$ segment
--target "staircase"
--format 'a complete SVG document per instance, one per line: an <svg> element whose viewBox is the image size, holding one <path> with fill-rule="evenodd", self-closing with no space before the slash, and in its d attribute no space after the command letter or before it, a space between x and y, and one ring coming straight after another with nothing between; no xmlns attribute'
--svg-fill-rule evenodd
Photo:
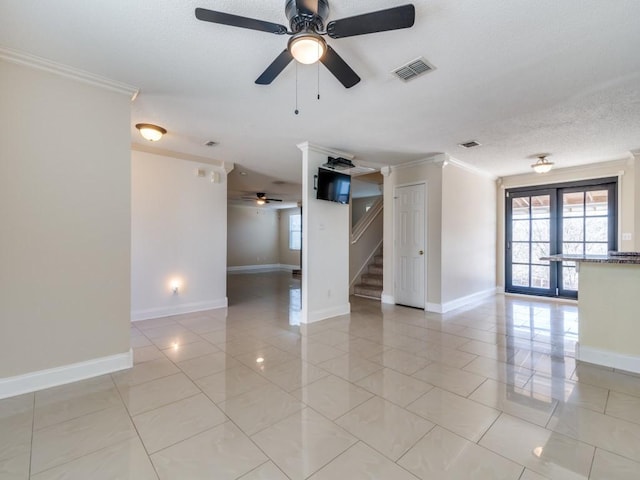
<svg viewBox="0 0 640 480"><path fill-rule="evenodd" d="M354 295L367 298L377 299L380 300L383 288L383 255L375 255L372 262L367 266L367 273L361 275L360 282L354 286Z"/></svg>

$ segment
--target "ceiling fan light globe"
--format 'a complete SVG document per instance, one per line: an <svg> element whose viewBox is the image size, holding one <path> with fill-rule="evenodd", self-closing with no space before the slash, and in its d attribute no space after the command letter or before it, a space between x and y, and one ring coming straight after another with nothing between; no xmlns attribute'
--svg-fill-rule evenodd
<svg viewBox="0 0 640 480"><path fill-rule="evenodd" d="M304 33L299 35L292 37L288 47L291 54L297 62L304 64L312 64L317 62L324 54L326 50L326 43L319 35L312 33Z"/></svg>
<svg viewBox="0 0 640 480"><path fill-rule="evenodd" d="M157 141L161 139L163 135L167 133L166 129L156 125L150 124L136 124L136 127L139 131L142 137L149 141L153 142Z"/></svg>

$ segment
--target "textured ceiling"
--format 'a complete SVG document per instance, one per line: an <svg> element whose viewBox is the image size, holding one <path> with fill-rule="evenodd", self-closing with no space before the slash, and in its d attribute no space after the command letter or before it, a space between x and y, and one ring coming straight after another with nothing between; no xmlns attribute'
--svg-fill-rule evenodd
<svg viewBox="0 0 640 480"><path fill-rule="evenodd" d="M364 80L348 91L321 66L298 66L298 106L301 114L295 116L296 68L293 63L269 86L255 86L254 81L285 46L286 37L196 21L193 8L203 7L285 24L284 0L112 0L103 2L70 0L0 0L0 45L26 52L140 87L141 91L133 105L132 122L155 122L170 130L162 142L162 148L234 163L270 179L260 188L278 193L271 183L275 179L300 183L301 155L295 144L305 141L350 152L362 161L393 165L442 152L498 176L530 171L531 156L545 152L561 167L629 157L629 150L640 148L640 1L634 0L486 0L416 0L416 25L411 29L328 41ZM331 0L331 20L406 3L401 0ZM423 55L437 70L405 84L390 74L391 70ZM456 144L475 138L483 146L464 151ZM209 139L221 143L213 149L202 145ZM133 141L141 141L132 126ZM321 100L317 101L318 71Z"/></svg>

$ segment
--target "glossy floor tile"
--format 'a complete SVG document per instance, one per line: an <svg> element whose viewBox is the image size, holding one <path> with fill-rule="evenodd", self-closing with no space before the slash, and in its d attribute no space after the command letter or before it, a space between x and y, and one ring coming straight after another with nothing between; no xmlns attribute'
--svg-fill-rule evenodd
<svg viewBox="0 0 640 480"><path fill-rule="evenodd" d="M131 325L131 341L135 364L132 369L0 401L0 480L151 479L242 479L246 480L339 479L447 480L486 479L524 480L567 479L634 480L640 477L640 376L575 362L579 318L576 305L531 298L498 296L443 315L351 297L352 313L309 325L299 325L300 281L283 272L228 276L229 308L142 321Z"/></svg>

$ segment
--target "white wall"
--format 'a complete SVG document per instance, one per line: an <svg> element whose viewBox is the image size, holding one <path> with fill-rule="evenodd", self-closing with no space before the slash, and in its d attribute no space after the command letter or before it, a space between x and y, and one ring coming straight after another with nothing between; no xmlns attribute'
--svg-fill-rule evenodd
<svg viewBox="0 0 640 480"><path fill-rule="evenodd" d="M453 163L449 163L443 170L442 199L442 293L441 304L448 310L451 302L458 302L469 296L495 293L496 278L494 273L496 268L496 205L495 180L485 175L472 172Z"/></svg>
<svg viewBox="0 0 640 480"><path fill-rule="evenodd" d="M228 267L259 265L268 265L279 264L279 235L278 214L277 210L253 206L241 206L229 205L227 221L228 228L227 247L227 253Z"/></svg>
<svg viewBox="0 0 640 480"><path fill-rule="evenodd" d="M385 175L384 194L384 279L383 302L394 303L395 262L393 249L394 235L394 193L396 187L426 182L427 196L426 227L426 293L427 311L446 311L495 291L496 198L494 181L486 176L471 171L447 155L443 154L418 162L382 169Z"/></svg>
<svg viewBox="0 0 640 480"><path fill-rule="evenodd" d="M279 245L279 263L283 265L296 266L299 268L300 264L300 250L293 250L289 249L289 217L292 215L296 215L301 213L301 208L292 208L290 209L282 209L278 210L279 220L279 237L278 241Z"/></svg>
<svg viewBox="0 0 640 480"><path fill-rule="evenodd" d="M348 313L350 312L349 295L349 251L350 223L349 206L316 199L316 192L313 188L314 178L318 171L318 167L327 162L327 156L350 158L348 154L318 147L306 143L298 146L302 151L303 179L302 201L303 209L302 307L301 316L301 323L308 323Z"/></svg>
<svg viewBox="0 0 640 480"><path fill-rule="evenodd" d="M62 76L0 59L0 287L0 397L12 393L11 389L36 389L119 368L109 361L117 358L121 369L129 365L130 255L130 93L120 92L73 79L69 73ZM89 362L82 371L68 372L65 367L81 362ZM62 366L56 375L33 373ZM28 386L15 377L30 373Z"/></svg>
<svg viewBox="0 0 640 480"><path fill-rule="evenodd" d="M441 300L441 260L442 188L442 161L446 156L442 156L439 164L432 160L415 163L405 166L392 167L389 175L385 176L384 205L384 276L383 301L393 303L395 275L394 248L394 196L396 187L426 182L427 197L426 226L426 298L427 303L440 304Z"/></svg>
<svg viewBox="0 0 640 480"><path fill-rule="evenodd" d="M618 215L619 222L618 233L619 249L623 251L632 251L639 248L638 238L640 225L635 220L640 211L639 195L638 190L635 186L638 168L633 159L608 162L605 162L577 167L561 169L555 169L546 174L537 174L533 173L500 178L497 185L497 282L500 289L504 290L505 250L505 190L511 188L541 185L600 178L618 177L619 208ZM622 233L632 233L632 239L627 241L622 240Z"/></svg>
<svg viewBox="0 0 640 480"><path fill-rule="evenodd" d="M227 233L226 176L224 171L216 170L221 173L222 183L210 182L210 173L218 167L140 151L132 151L132 234L131 241L132 249L131 264L132 292L131 319L136 320L227 306L226 289ZM180 284L177 295L172 294L170 284L175 278ZM198 177L195 171L200 168L209 172L205 177Z"/></svg>

